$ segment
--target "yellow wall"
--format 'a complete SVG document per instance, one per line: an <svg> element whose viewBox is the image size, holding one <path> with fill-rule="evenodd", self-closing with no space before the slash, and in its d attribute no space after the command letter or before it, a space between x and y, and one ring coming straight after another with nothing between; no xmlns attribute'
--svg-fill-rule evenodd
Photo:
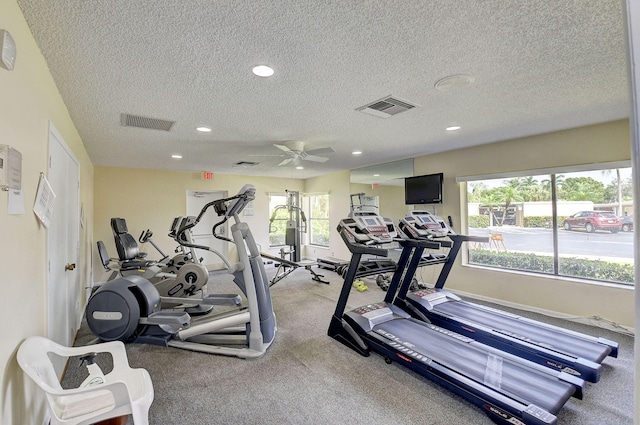
<svg viewBox="0 0 640 425"><path fill-rule="evenodd" d="M399 186L381 185L375 189L371 185L351 183L351 194L364 193L368 196L379 196L379 214L385 217L391 218L396 224L400 218L404 217L411 208L404 204L404 186Z"/></svg>
<svg viewBox="0 0 640 425"><path fill-rule="evenodd" d="M268 193L273 192L285 194L285 190L303 191L303 180L279 178L267 178L250 176L214 174L213 181L203 181L199 172L190 172L102 167L95 167L94 191L95 195L94 212L95 229L94 241L103 240L111 257L117 256L109 220L114 217L126 218L128 230L137 240L143 230L151 229L153 233L153 241L167 254L173 253L176 246L176 242L167 236L173 217L186 214L186 195L189 190L227 191L229 196L236 194L245 184L253 184L256 188L256 196L253 216L243 216L243 220L248 223L256 241L264 252L269 252L269 224ZM102 281L107 276L102 270L94 243L94 281ZM157 259L160 255L149 245L140 250L147 252L150 259Z"/></svg>
<svg viewBox="0 0 640 425"><path fill-rule="evenodd" d="M444 204L437 207L437 213L442 216L451 215L457 223L455 229L459 231L462 220L461 207L461 190L464 184L455 182L456 177L604 162L630 160L629 124L626 120L568 130L420 157L414 160L415 175L437 172L445 172ZM541 277L523 274L499 272L472 267L461 267L459 258L446 287L504 301L579 317L599 316L630 327L634 327L634 309L632 288L591 284L568 279Z"/></svg>
<svg viewBox="0 0 640 425"><path fill-rule="evenodd" d="M186 214L186 194L188 190L216 190L228 191L229 195L235 194L246 182L255 185L257 190L253 216L242 218L248 223L257 242L263 251L278 255L277 251L269 252L269 220L268 193L282 193L286 190L305 192L330 192L330 244L329 248L305 247L302 256L311 258L331 256L349 260L349 252L335 230L339 220L349 213L349 171L336 173L306 180L270 178L235 175L214 174L213 181L201 181L200 173L104 167L95 167L94 187L95 191L94 212L95 231L94 241L103 240L111 256L117 256L109 221L113 217L124 217L130 232L136 239L147 227L154 232L153 240L166 253L172 253L176 243L167 235L173 216ZM103 281L107 274L102 269L94 246L94 281ZM155 254L150 246L144 249L152 259Z"/></svg>
<svg viewBox="0 0 640 425"><path fill-rule="evenodd" d="M80 273L80 285L85 286L90 279L89 247L93 231L93 167L47 67L15 0L0 0L0 28L10 32L17 46L17 60L13 72L0 67L0 143L11 145L22 153L22 181L26 213L22 215L7 215L7 192L0 192L0 284L4 301L0 310L0 322L5 324L0 345L1 407L0 424L41 424L43 415L42 401L34 392L31 382L23 383L23 376L18 367L15 357L16 349L27 336L47 334L46 244L47 230L40 225L32 211L40 172L47 172L49 120L53 123L80 163L81 180L80 197L86 216L86 226L80 229L80 261L76 270Z"/></svg>

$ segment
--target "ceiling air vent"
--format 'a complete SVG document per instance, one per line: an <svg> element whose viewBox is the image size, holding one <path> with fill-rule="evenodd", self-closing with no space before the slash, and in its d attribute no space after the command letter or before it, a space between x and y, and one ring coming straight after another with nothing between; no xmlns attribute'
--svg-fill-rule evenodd
<svg viewBox="0 0 640 425"><path fill-rule="evenodd" d="M357 110L372 115L383 118L387 118L400 113L411 109L420 105L404 100L398 98L396 97L388 96L371 103L355 109Z"/></svg>
<svg viewBox="0 0 640 425"><path fill-rule="evenodd" d="M165 120L134 115L123 113L121 115L121 125L131 127L159 130L166 131L170 131L176 122L172 121Z"/></svg>
<svg viewBox="0 0 640 425"><path fill-rule="evenodd" d="M236 163L235 162L234 167L245 167L243 168L252 167L260 164L256 162L244 161L240 161Z"/></svg>

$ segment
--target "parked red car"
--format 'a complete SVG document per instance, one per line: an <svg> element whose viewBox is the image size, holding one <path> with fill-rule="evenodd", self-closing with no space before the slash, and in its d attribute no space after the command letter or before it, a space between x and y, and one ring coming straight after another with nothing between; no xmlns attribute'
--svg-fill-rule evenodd
<svg viewBox="0 0 640 425"><path fill-rule="evenodd" d="M616 215L611 212L601 211L581 211L571 216L564 220L564 230L584 229L586 232L591 233L597 230L611 231L611 233L615 233L619 232L622 226L622 222Z"/></svg>

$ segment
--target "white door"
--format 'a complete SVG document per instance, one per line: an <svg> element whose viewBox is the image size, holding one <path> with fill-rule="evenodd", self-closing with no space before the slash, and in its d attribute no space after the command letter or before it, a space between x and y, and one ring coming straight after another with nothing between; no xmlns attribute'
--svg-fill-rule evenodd
<svg viewBox="0 0 640 425"><path fill-rule="evenodd" d="M75 334L79 326L82 314L80 310L81 288L79 288L79 214L79 163L53 125L50 123L49 136L49 154L48 179L56 196L47 237L48 278L47 287L48 308L47 313L48 338L64 345L72 345ZM56 362L56 370L60 377L64 367L64 362Z"/></svg>
<svg viewBox="0 0 640 425"><path fill-rule="evenodd" d="M222 240L215 238L212 233L213 226L224 218L217 215L213 207L210 207L203 216L198 224L192 229L193 239L195 244L202 245L213 248L228 258L228 243ZM205 205L213 201L225 198L228 196L226 191L193 191L187 191L187 215L192 216L198 216ZM217 264L222 262L218 256L211 252L202 250L197 250L198 256L204 265ZM228 237L228 223L225 223L216 229L216 234L224 237Z"/></svg>

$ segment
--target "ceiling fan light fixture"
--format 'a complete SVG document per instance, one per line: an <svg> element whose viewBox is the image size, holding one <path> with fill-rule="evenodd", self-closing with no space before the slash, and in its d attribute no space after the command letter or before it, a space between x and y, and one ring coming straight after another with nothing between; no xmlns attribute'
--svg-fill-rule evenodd
<svg viewBox="0 0 640 425"><path fill-rule="evenodd" d="M265 65L257 65L252 68L252 72L257 76L262 77L269 77L273 75L274 74L274 70L270 67Z"/></svg>

